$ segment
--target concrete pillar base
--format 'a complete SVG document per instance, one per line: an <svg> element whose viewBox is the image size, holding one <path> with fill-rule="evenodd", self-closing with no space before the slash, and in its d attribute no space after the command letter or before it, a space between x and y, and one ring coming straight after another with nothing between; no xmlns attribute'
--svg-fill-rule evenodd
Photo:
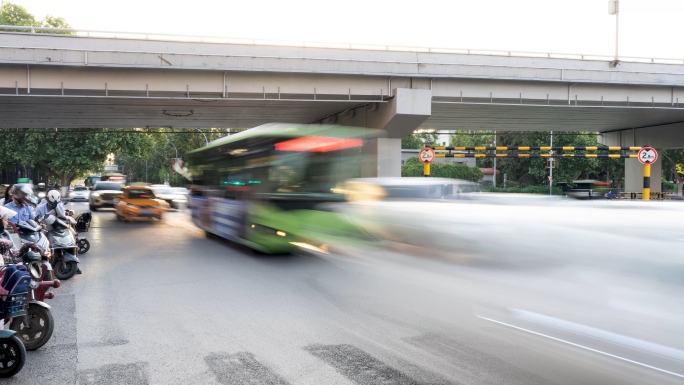
<svg viewBox="0 0 684 385"><path fill-rule="evenodd" d="M363 177L401 177L401 139L397 138L379 138L370 140L363 148L364 162L362 172Z"/></svg>
<svg viewBox="0 0 684 385"><path fill-rule="evenodd" d="M624 192L642 192L643 188L643 180L644 165L640 163L637 159L625 159L625 185ZM657 161L651 165L651 176L650 180L651 192L662 192L662 187L661 175L662 173L662 164L660 156Z"/></svg>

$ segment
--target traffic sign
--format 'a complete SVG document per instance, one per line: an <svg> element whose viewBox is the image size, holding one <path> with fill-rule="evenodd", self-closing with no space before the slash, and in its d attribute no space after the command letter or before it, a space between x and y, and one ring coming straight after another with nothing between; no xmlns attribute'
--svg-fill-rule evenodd
<svg viewBox="0 0 684 385"><path fill-rule="evenodd" d="M658 155L656 150L650 147L643 147L638 153L637 157L639 161L643 164L651 164L655 163L658 157Z"/></svg>
<svg viewBox="0 0 684 385"><path fill-rule="evenodd" d="M421 149L419 153L419 160L424 164L429 164L433 161L435 157L435 153L433 149L429 147L424 147L426 148Z"/></svg>

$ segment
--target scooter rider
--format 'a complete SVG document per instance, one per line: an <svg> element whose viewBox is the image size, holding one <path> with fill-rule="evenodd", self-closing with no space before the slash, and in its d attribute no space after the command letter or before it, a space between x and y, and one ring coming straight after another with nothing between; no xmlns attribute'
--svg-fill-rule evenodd
<svg viewBox="0 0 684 385"><path fill-rule="evenodd" d="M30 206L36 204L35 198L31 186L20 184L15 184L10 192L12 200L11 202L5 204L5 207L18 213L13 217L9 218L9 221L16 224L22 221L34 220L35 216L34 209Z"/></svg>
<svg viewBox="0 0 684 385"><path fill-rule="evenodd" d="M48 214L52 212L59 218L69 221L74 226L76 222L71 217L67 217L65 209L61 201L61 193L57 190L50 190L47 194L45 199L36 207L35 212L35 216L37 220L39 220L44 217Z"/></svg>
<svg viewBox="0 0 684 385"><path fill-rule="evenodd" d="M35 214L38 221L44 218L49 214L53 214L59 218L69 222L72 226L76 224L76 221L70 216L66 216L66 211L61 201L61 193L57 190L53 189L48 192L45 199L36 207ZM76 274L81 274L82 272L79 267ZM71 229L75 236L75 232Z"/></svg>
<svg viewBox="0 0 684 385"><path fill-rule="evenodd" d="M5 207L0 206L0 266L3 266L8 263L13 263L13 259L23 254L25 254L28 249L44 254L46 252L42 248L33 242L29 242L24 244L17 250L7 230L9 219L16 216L16 212Z"/></svg>

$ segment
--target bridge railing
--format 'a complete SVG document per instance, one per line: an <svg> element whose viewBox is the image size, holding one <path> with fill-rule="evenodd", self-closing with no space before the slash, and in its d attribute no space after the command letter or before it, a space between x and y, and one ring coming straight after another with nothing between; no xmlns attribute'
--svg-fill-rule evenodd
<svg viewBox="0 0 684 385"><path fill-rule="evenodd" d="M609 55L586 54L506 50L491 50L460 48L436 48L390 45L377 45L321 42L308 42L271 39L255 39L228 37L139 32L130 32L44 27L0 25L0 33L41 33L62 35L68 33L78 36L104 38L190 42L234 44L243 45L272 45L290 47L384 51L395 52L435 53L475 55L486 56L501 56L579 60L596 61L614 61L616 57ZM620 56L617 60L629 62L669 64L684 64L684 58L655 58L632 56Z"/></svg>

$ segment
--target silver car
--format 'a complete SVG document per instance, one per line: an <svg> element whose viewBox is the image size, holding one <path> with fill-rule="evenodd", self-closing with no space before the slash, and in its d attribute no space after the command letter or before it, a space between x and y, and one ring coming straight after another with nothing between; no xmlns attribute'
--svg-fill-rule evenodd
<svg viewBox="0 0 684 385"><path fill-rule="evenodd" d="M96 211L101 208L115 208L115 199L122 194L123 184L119 182L112 182L107 181L103 182L97 182L93 188L89 198L89 206L91 211Z"/></svg>
<svg viewBox="0 0 684 385"><path fill-rule="evenodd" d="M169 204L172 209L180 209L187 204L187 193L183 193L183 190L188 191L185 189L179 190L179 188L173 188L169 186L165 185L152 185L150 186L153 190L155 195L158 199L163 199Z"/></svg>
<svg viewBox="0 0 684 385"><path fill-rule="evenodd" d="M68 196L70 201L87 201L89 200L90 192L84 185L79 185L81 186L76 186L69 192Z"/></svg>

